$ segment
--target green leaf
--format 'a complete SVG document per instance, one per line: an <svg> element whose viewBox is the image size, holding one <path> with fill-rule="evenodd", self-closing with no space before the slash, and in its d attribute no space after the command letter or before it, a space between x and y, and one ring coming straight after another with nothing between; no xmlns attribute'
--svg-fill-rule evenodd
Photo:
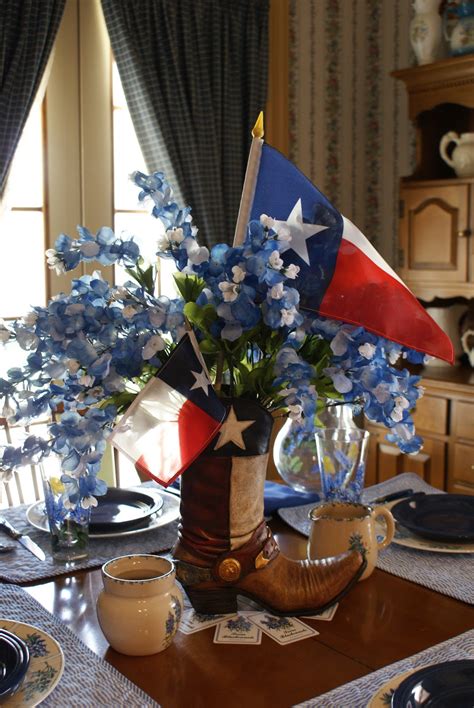
<svg viewBox="0 0 474 708"><path fill-rule="evenodd" d="M175 273L173 276L179 292L187 304L188 303L195 302L206 285L205 280L197 276L181 273Z"/></svg>
<svg viewBox="0 0 474 708"><path fill-rule="evenodd" d="M204 338L199 344L200 349L203 354L216 354L219 352L219 348L215 340L208 338Z"/></svg>
<svg viewBox="0 0 474 708"><path fill-rule="evenodd" d="M184 314L191 324L195 326L200 332L206 335L208 339L216 341L209 332L209 329L213 321L217 318L217 314L213 305L206 305L203 307L198 306L195 302L187 302L184 307Z"/></svg>

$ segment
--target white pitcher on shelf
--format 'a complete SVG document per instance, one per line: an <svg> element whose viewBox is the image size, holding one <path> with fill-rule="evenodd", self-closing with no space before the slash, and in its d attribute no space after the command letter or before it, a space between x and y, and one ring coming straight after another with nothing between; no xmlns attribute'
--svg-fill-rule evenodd
<svg viewBox="0 0 474 708"><path fill-rule="evenodd" d="M410 41L419 65L427 64L435 61L440 58L443 37L442 28L442 19L439 13L440 0L414 0L413 4L415 12L415 15L411 21L409 30Z"/></svg>
<svg viewBox="0 0 474 708"><path fill-rule="evenodd" d="M456 132L450 131L441 138L440 145L440 154L442 158L455 172L458 177L470 177L474 176L474 132L464 133L459 136ZM456 145L452 152L450 158L447 152L448 147L451 143L455 143Z"/></svg>

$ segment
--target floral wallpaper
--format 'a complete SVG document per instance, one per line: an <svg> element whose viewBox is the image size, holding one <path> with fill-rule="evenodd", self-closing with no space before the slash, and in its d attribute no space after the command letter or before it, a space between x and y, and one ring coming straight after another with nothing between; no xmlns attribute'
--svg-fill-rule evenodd
<svg viewBox="0 0 474 708"><path fill-rule="evenodd" d="M398 192L399 176L410 173L413 156L413 131L409 123L405 87L389 75L392 70L413 65L413 59L408 33L412 11L411 0L290 0L290 157L336 206L342 213L357 225L392 266L397 266Z"/></svg>

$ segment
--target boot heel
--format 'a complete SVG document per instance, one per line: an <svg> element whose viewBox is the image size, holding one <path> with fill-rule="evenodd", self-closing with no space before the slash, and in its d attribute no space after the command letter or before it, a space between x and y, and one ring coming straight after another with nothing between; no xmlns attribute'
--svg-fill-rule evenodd
<svg viewBox="0 0 474 708"><path fill-rule="evenodd" d="M232 588L197 590L185 585L184 589L196 613L201 614L231 614L237 612L237 591Z"/></svg>

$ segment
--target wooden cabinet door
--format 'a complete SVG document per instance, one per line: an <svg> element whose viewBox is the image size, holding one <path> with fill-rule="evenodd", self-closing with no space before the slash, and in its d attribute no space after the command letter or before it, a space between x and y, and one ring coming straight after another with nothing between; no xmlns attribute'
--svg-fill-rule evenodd
<svg viewBox="0 0 474 708"><path fill-rule="evenodd" d="M386 431L376 428L368 427L371 434L369 445L369 456L365 482L366 486L387 480L401 473L412 472L417 474L428 483L440 489L445 489L445 467L446 443L440 440L424 436L424 445L422 451L415 455L405 455L395 446L385 441Z"/></svg>
<svg viewBox="0 0 474 708"><path fill-rule="evenodd" d="M451 425L452 441L450 445L448 480L448 492L474 494L474 402L467 400L457 400L452 403L452 416Z"/></svg>
<svg viewBox="0 0 474 708"><path fill-rule="evenodd" d="M401 189L401 203L400 242L403 263L399 265L402 279L428 282L463 283L468 282L468 253L470 240L468 226L469 185L465 183L427 187L407 186Z"/></svg>
<svg viewBox="0 0 474 708"><path fill-rule="evenodd" d="M448 479L448 492L455 493L470 494L474 494L474 445L470 445L458 442L451 444L450 457L450 461Z"/></svg>

